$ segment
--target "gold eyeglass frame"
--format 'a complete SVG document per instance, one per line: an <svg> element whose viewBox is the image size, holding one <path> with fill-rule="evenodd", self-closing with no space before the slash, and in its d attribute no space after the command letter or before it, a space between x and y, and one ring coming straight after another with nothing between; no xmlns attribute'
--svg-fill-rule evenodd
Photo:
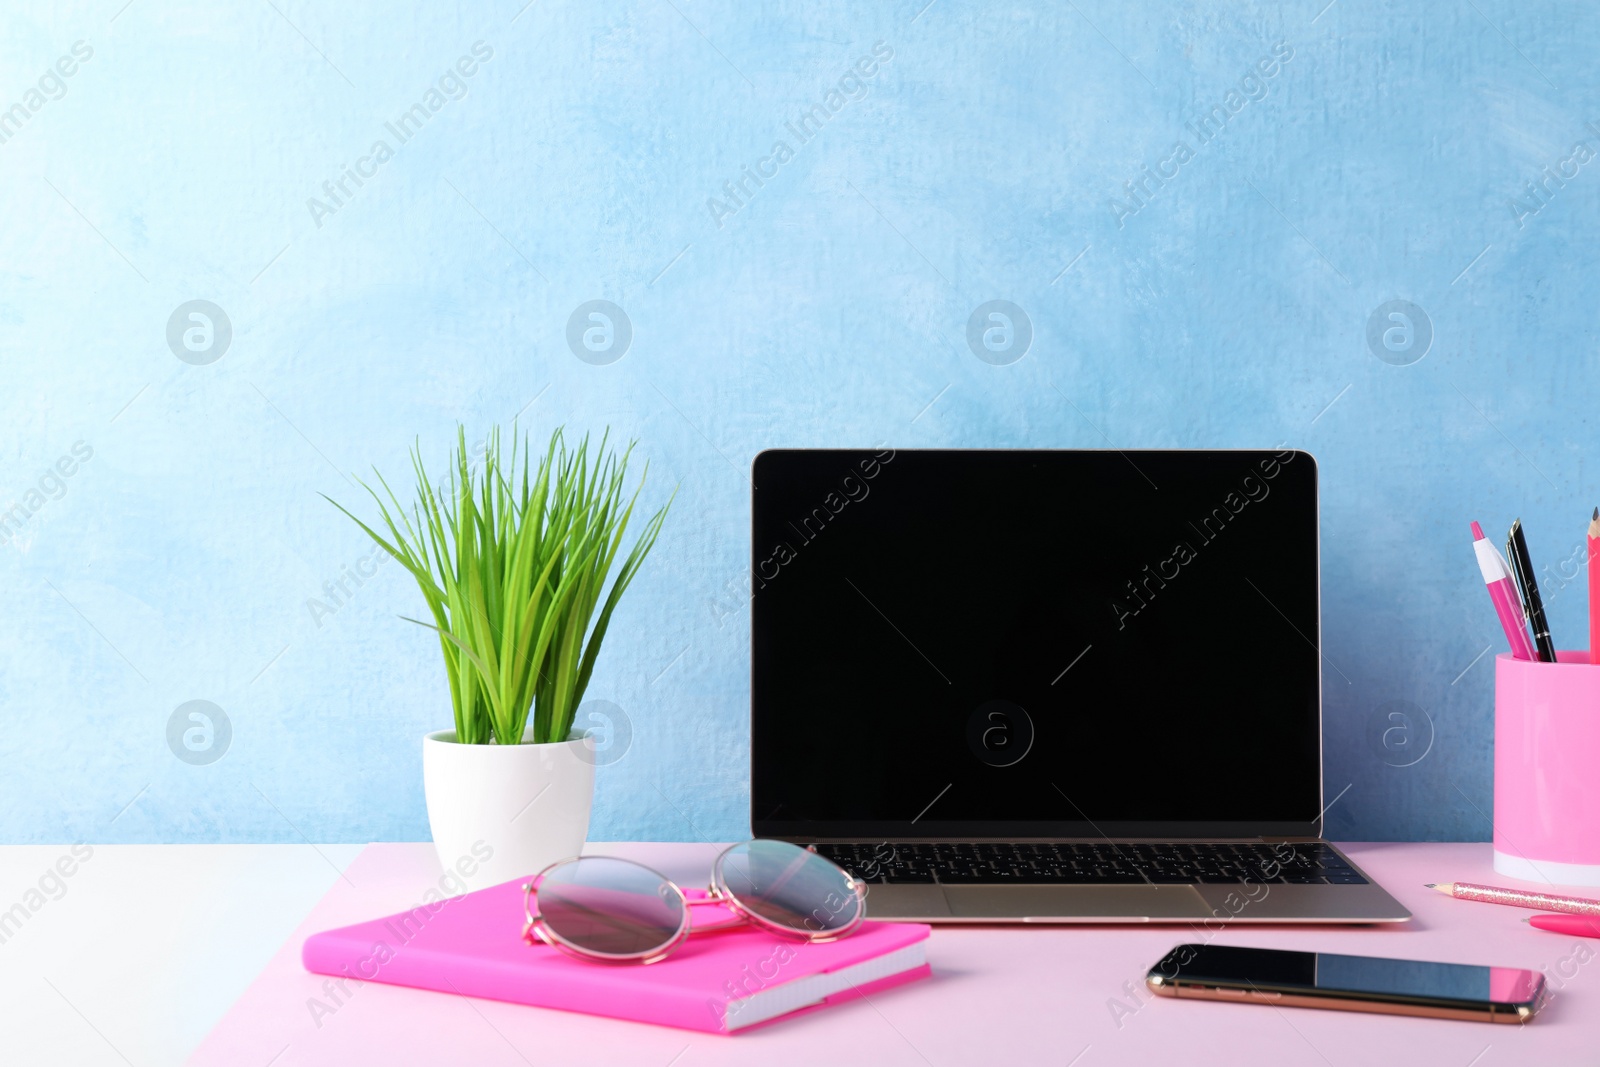
<svg viewBox="0 0 1600 1067"><path fill-rule="evenodd" d="M731 845L720 853L714 863L707 898L691 900L673 880L644 864L618 857L569 857L548 866L524 886L525 920L521 938L530 946L542 942L570 957L588 962L627 964L648 964L660 961L676 950L693 933L716 933L749 925L776 935L803 942L822 943L838 940L854 932L866 918L866 884L810 847L803 849L838 869L847 890L854 895L855 915L847 924L835 930L807 932L769 920L740 901L738 895L728 885L723 869L724 860L733 850L754 843L748 841ZM659 878L661 888L669 889L679 902L681 917L679 927L665 943L636 953L620 954L600 953L569 942L547 924L537 910L536 896L539 887L551 873L570 864L601 858L634 865ZM698 926L693 923L691 910L694 906L722 905L734 914L729 919Z"/></svg>

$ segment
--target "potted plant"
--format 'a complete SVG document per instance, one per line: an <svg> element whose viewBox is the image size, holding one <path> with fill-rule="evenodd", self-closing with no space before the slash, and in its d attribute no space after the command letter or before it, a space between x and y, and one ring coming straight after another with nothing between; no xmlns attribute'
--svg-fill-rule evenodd
<svg viewBox="0 0 1600 1067"><path fill-rule="evenodd" d="M417 498L408 512L379 473L387 499L361 482L378 506L387 537L328 498L412 574L428 606L433 622L407 619L438 632L453 707L455 728L429 733L423 739L424 788L430 826L441 864L466 876L475 864L485 885L528 875L580 851L587 837L594 783L593 741L573 732L573 724L615 607L656 540L671 501L647 521L605 590L645 477L628 497L624 485L631 448L608 450L609 431L591 455L588 436L571 450L558 428L542 458L531 457L526 436L503 451L498 428L487 437L477 472L469 459L464 428L459 426L449 479L436 490L414 445L412 453Z"/></svg>

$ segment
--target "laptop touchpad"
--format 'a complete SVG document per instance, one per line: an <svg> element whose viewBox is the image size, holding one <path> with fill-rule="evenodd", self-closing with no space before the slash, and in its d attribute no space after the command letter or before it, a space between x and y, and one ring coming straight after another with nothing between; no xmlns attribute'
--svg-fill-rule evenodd
<svg viewBox="0 0 1600 1067"><path fill-rule="evenodd" d="M1031 919L1042 921L1089 918L1197 918L1211 915L1204 898L1190 885L1049 886L1030 885L1000 886L943 886L952 918Z"/></svg>

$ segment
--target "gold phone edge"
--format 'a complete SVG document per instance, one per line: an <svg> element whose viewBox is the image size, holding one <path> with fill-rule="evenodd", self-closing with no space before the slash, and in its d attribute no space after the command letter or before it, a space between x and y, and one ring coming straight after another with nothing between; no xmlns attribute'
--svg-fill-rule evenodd
<svg viewBox="0 0 1600 1067"><path fill-rule="evenodd" d="M1538 997L1528 1004L1510 1005L1501 1010L1490 1007L1481 1010L1449 1008L1417 1004L1403 1004L1343 997L1302 995L1252 990L1223 990L1212 987L1175 983L1158 975L1149 975L1146 984L1157 995L1176 998L1314 1008L1417 1017L1510 1024L1522 1024L1532 1019L1542 1007L1546 998L1543 985Z"/></svg>

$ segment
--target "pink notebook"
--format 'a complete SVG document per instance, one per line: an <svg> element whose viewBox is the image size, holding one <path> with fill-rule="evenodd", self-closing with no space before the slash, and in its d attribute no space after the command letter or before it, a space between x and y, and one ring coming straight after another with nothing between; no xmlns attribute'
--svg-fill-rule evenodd
<svg viewBox="0 0 1600 1067"><path fill-rule="evenodd" d="M302 947L302 963L312 972L653 1023L714 1033L729 1033L926 976L927 925L865 922L855 933L834 943L810 944L781 938L752 928L689 937L667 960L645 966L597 964L572 959L545 945L529 946L522 940L523 894L517 880L394 915L312 935ZM696 918L707 923L725 916L722 908L701 907Z"/></svg>

